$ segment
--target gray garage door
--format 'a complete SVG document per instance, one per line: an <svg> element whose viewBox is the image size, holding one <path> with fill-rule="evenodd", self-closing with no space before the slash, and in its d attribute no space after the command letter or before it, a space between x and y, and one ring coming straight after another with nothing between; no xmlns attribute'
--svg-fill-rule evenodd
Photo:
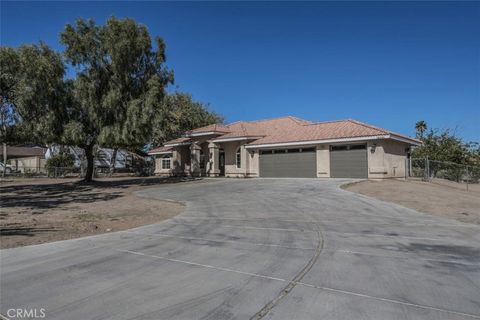
<svg viewBox="0 0 480 320"><path fill-rule="evenodd" d="M330 152L330 163L331 177L336 178L367 178L368 174L367 152L366 145L344 145L340 146L332 146Z"/></svg>
<svg viewBox="0 0 480 320"><path fill-rule="evenodd" d="M259 161L260 177L316 177L316 153L313 148L304 150L298 149L294 149L288 152L284 150L276 150L262 151L260 152Z"/></svg>

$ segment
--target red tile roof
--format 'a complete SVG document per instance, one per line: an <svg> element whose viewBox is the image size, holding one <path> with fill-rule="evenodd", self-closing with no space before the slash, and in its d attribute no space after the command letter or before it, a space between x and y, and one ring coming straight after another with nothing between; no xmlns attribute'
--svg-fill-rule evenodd
<svg viewBox="0 0 480 320"><path fill-rule="evenodd" d="M256 145L286 143L339 139L343 139L382 136L394 136L402 138L412 143L419 143L419 141L409 137L351 119L313 123L309 121L290 116L285 117L253 121L240 121L225 125L212 125L192 130L188 133L197 132L217 132L218 136L213 140L219 140L241 138L252 140L249 145ZM191 141L191 138L180 138L164 143L167 145Z"/></svg>
<svg viewBox="0 0 480 320"><path fill-rule="evenodd" d="M174 150L173 149L172 147L158 147L153 149L148 152L149 155L156 154L161 154L170 153Z"/></svg>
<svg viewBox="0 0 480 320"><path fill-rule="evenodd" d="M225 125L219 124L213 124L211 125L210 125L194 129L186 132L187 135L191 134L200 133L206 133L211 132L220 133L224 133L229 132L229 130Z"/></svg>
<svg viewBox="0 0 480 320"><path fill-rule="evenodd" d="M290 142L311 141L333 139L365 137L383 135L389 134L384 130L378 129L350 120L341 120L337 121L325 122L291 126L283 130L276 130L262 138L251 143L252 145L280 143L285 142Z"/></svg>
<svg viewBox="0 0 480 320"><path fill-rule="evenodd" d="M187 143L191 141L191 139L186 137L182 137L175 139L165 142L164 145L169 145L183 143Z"/></svg>

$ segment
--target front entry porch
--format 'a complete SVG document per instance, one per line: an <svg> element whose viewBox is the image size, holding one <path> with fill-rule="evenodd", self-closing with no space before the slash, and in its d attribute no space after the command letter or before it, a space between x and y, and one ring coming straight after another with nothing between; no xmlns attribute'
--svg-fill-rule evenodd
<svg viewBox="0 0 480 320"><path fill-rule="evenodd" d="M256 156L254 151L248 151L245 147L245 141L239 142L215 142L205 139L192 142L188 144L175 146L172 151L171 158L172 168L171 166L170 175L175 176L210 177L226 176L227 177L247 177L252 166L252 161L259 158Z"/></svg>

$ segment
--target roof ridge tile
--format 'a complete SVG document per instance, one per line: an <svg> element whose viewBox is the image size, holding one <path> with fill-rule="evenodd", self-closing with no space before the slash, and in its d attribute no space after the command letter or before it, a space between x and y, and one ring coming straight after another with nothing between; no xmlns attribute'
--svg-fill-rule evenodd
<svg viewBox="0 0 480 320"><path fill-rule="evenodd" d="M309 124L305 124L308 126L309 125L315 125L331 123L342 122L346 122L352 119L341 119L339 120L330 120L317 122L313 122Z"/></svg>
<svg viewBox="0 0 480 320"><path fill-rule="evenodd" d="M388 134L392 133L391 131L378 127L361 122L357 120L351 119L347 119L347 120L356 124L361 125L368 128L381 131Z"/></svg>
<svg viewBox="0 0 480 320"><path fill-rule="evenodd" d="M283 119L287 119L287 118L291 119L294 117L289 115L287 116L283 116L272 118L263 119L248 121L243 121L246 122L250 123L263 122L275 120Z"/></svg>

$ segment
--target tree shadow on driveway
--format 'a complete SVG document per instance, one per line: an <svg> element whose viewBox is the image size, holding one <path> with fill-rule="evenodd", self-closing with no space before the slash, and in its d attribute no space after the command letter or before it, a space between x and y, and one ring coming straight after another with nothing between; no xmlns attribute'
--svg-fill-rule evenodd
<svg viewBox="0 0 480 320"><path fill-rule="evenodd" d="M60 230L53 228L46 228L24 227L19 227L13 226L11 227L0 228L0 235L3 236L25 236L32 237L36 235L37 233L52 232L56 232Z"/></svg>
<svg viewBox="0 0 480 320"><path fill-rule="evenodd" d="M6 208L15 207L35 209L48 209L71 203L91 203L99 201L111 201L123 196L124 194L123 190L133 187L145 187L171 183L178 183L191 181L194 179L180 178L164 178L153 177L149 178L111 178L103 180L96 180L90 183L86 183L82 181L53 183L49 182L41 184L22 184L0 187L0 208Z"/></svg>

